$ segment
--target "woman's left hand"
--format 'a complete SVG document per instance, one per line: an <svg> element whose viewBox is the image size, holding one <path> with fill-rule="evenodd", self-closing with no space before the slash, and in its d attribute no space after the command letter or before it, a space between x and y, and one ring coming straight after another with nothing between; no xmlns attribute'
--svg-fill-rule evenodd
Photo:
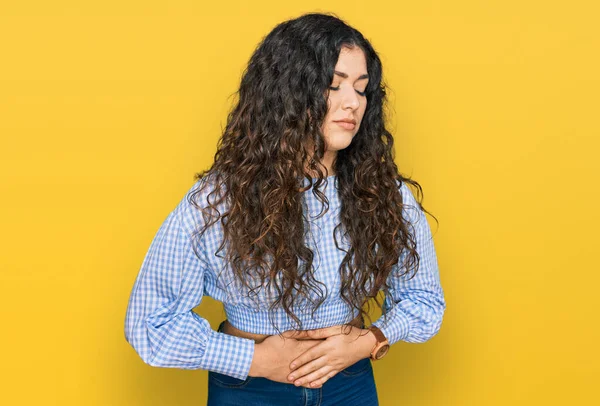
<svg viewBox="0 0 600 406"><path fill-rule="evenodd" d="M284 337L299 339L323 339L323 342L306 351L291 362L290 367L291 371L288 377L289 381L297 386L303 386L313 388L319 388L328 380L342 370L364 358L368 358L376 342L374 335L368 330L346 325L340 325L320 329L299 331L288 331L283 333Z"/></svg>

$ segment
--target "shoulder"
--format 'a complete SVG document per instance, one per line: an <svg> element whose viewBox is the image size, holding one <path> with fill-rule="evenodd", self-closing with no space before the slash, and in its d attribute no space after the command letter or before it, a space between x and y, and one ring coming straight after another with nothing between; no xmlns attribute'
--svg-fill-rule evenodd
<svg viewBox="0 0 600 406"><path fill-rule="evenodd" d="M402 199L403 205L419 206L413 193L409 186L407 181L396 180L397 187L400 192Z"/></svg>
<svg viewBox="0 0 600 406"><path fill-rule="evenodd" d="M188 189L180 200L174 211L174 213L178 218L183 228L190 233L198 229L199 226L205 223L205 217L202 212L209 206L209 201L214 204L215 197L210 193L214 191L214 181L213 177L207 175L200 179L195 181Z"/></svg>
<svg viewBox="0 0 600 406"><path fill-rule="evenodd" d="M396 180L396 183L401 195L402 203L403 217L408 221L412 223L417 223L423 215L423 210L421 206L417 200L412 190L409 186L409 182L398 180Z"/></svg>

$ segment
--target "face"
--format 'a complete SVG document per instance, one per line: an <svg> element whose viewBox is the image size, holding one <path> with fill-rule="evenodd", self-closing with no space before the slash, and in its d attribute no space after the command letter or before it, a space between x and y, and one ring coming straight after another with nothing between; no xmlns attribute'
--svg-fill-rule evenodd
<svg viewBox="0 0 600 406"><path fill-rule="evenodd" d="M367 102L365 91L368 81L366 59L364 53L358 46L351 49L342 47L335 69L333 81L329 90L328 105L328 112L323 123L323 132L327 145L327 149L330 154L344 149L349 146L353 138L358 131L366 108ZM341 121L343 120L354 121L354 124Z"/></svg>

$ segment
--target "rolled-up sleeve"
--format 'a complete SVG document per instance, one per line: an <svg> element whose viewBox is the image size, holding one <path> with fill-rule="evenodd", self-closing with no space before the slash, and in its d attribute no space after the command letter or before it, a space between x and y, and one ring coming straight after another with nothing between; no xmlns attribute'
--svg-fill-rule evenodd
<svg viewBox="0 0 600 406"><path fill-rule="evenodd" d="M156 233L146 254L136 279L129 299L125 320L125 337L144 362L152 366L186 369L201 369L213 371L243 379L247 378L254 353L254 341L217 332L211 328L210 323L192 310L202 302L207 264L197 254L192 246L196 239L192 239L192 234L197 225L194 221L202 217L193 213L194 207L190 205L187 198L193 187L164 221Z"/></svg>
<svg viewBox="0 0 600 406"><path fill-rule="evenodd" d="M418 206L416 200L407 185L403 183L400 189L406 209L403 217L409 221L411 231L415 233L416 249L420 258L418 271L412 279L413 271L401 277L398 276L399 267L403 262L406 250L401 257L397 265L390 274L388 282L393 303L386 300L383 307L388 311L386 319L383 315L372 324L379 327L391 345L399 340L414 343L421 343L427 341L439 332L446 307L444 292L441 285L436 253L430 228L423 211Z"/></svg>

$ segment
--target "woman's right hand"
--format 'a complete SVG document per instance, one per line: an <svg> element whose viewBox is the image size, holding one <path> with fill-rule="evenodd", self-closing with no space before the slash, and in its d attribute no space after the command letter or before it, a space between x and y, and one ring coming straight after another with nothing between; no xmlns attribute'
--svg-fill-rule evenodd
<svg viewBox="0 0 600 406"><path fill-rule="evenodd" d="M290 367L291 361L295 359L303 353L323 341L322 339L303 339L301 340L289 337L285 338L278 335L271 335L255 346L254 355L248 376L263 377L275 381L284 383L293 384L287 378L291 371ZM302 386L310 387L308 383Z"/></svg>

